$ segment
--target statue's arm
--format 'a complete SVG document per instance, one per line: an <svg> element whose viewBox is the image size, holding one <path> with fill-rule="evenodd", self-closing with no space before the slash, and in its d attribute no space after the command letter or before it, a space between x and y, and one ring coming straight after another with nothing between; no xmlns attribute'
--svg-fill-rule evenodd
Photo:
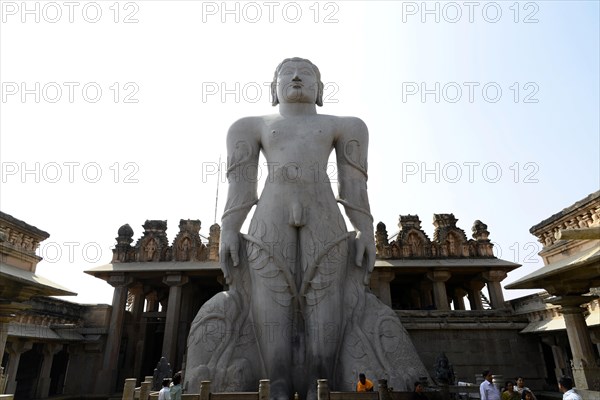
<svg viewBox="0 0 600 400"><path fill-rule="evenodd" d="M236 122L230 127L227 137L227 166L228 194L222 221L220 245L220 261L226 282L230 284L229 258L235 267L239 264L239 235L241 227L251 209L258 200L257 187L258 162L260 150L260 133L257 120L253 118L244 118Z"/></svg>
<svg viewBox="0 0 600 400"><path fill-rule="evenodd" d="M375 249L373 225L373 218L371 214L367 190L367 180L368 130L363 121L357 118L342 118L335 144L338 170L338 201L345 207L346 213L357 233L356 242L356 256L355 263L359 266L364 265L366 269L364 284L367 284L375 262Z"/></svg>

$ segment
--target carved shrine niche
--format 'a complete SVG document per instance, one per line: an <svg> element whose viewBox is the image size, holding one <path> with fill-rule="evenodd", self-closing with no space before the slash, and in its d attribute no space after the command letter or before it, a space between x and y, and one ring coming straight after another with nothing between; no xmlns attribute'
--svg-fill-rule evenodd
<svg viewBox="0 0 600 400"><path fill-rule="evenodd" d="M180 231L173 241L173 261L205 261L208 257L208 251L206 247L202 242L199 233L201 226L200 220L185 220L181 219L179 225Z"/></svg>
<svg viewBox="0 0 600 400"><path fill-rule="evenodd" d="M398 245L403 258L422 258L429 257L431 244L430 240L426 234L421 228L421 222L419 219L418 215L400 215L399 224L400 231L396 242Z"/></svg>
<svg viewBox="0 0 600 400"><path fill-rule="evenodd" d="M167 227L167 221L159 220L147 220L143 226L145 230L142 237L132 246L134 231L128 224L121 226L118 231L117 243L113 251L112 263L128 262L197 261L218 261L218 250L220 235L220 227L217 223L211 226L207 246L202 242L202 238L199 232L201 227L201 220L182 220L179 225L180 230L170 247L166 233Z"/></svg>
<svg viewBox="0 0 600 400"><path fill-rule="evenodd" d="M433 224L435 228L433 242L429 239L427 235L421 228L421 222L418 215L400 215L399 230L396 240L389 242L386 226L381 222L377 225L376 238L377 258L382 259L406 259L453 258L483 257L493 258L492 244L488 237L487 225L478 220L474 223L472 230L474 239L467 239L465 232L456 226L457 219L451 214L434 214L434 220Z"/></svg>
<svg viewBox="0 0 600 400"><path fill-rule="evenodd" d="M147 261L168 261L169 259L170 249L166 233L167 227L167 221L163 220L146 220L143 226L145 230L142 237L138 241L135 246L135 257L136 261L146 262Z"/></svg>

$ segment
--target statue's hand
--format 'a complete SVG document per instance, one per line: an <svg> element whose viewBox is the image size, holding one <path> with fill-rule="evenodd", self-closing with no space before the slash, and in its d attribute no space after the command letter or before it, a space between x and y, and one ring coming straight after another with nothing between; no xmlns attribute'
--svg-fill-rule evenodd
<svg viewBox="0 0 600 400"><path fill-rule="evenodd" d="M238 266L239 262L240 239L239 232L227 230L223 230L221 233L220 242L220 248L219 253L220 265L223 272L226 284L231 284L231 275L229 265L229 261L230 259L234 267Z"/></svg>
<svg viewBox="0 0 600 400"><path fill-rule="evenodd" d="M376 253L376 248L374 240L373 235L366 235L361 232L358 232L355 239L355 249L356 253L355 264L358 266L366 266L363 284L367 285L369 284L370 274L373 270L375 261Z"/></svg>

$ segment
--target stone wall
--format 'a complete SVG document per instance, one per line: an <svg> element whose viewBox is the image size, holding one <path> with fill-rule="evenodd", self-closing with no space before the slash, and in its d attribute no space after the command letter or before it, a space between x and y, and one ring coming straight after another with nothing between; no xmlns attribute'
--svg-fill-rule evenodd
<svg viewBox="0 0 600 400"><path fill-rule="evenodd" d="M69 346L69 363L67 373L67 378L64 387L64 395L79 395L92 393L98 373L102 367L103 354L100 346L93 345L89 345L78 343Z"/></svg>
<svg viewBox="0 0 600 400"><path fill-rule="evenodd" d="M457 381L476 383L484 369L490 369L494 375L503 375L503 380L513 380L518 375L524 376L528 386L534 390L543 388L547 374L543 357L538 338L532 335L524 335L519 333L527 324L527 319L511 316L509 312L500 310L490 311L397 311L404 326L408 331L423 362L433 378L436 359L441 353L445 353L453 367Z"/></svg>

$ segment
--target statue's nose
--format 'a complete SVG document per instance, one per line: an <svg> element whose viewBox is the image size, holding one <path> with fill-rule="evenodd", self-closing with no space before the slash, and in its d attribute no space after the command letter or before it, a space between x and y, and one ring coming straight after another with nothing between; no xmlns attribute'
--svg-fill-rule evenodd
<svg viewBox="0 0 600 400"><path fill-rule="evenodd" d="M294 78L291 80L296 81L301 81L300 77L298 76L297 71L294 75Z"/></svg>

